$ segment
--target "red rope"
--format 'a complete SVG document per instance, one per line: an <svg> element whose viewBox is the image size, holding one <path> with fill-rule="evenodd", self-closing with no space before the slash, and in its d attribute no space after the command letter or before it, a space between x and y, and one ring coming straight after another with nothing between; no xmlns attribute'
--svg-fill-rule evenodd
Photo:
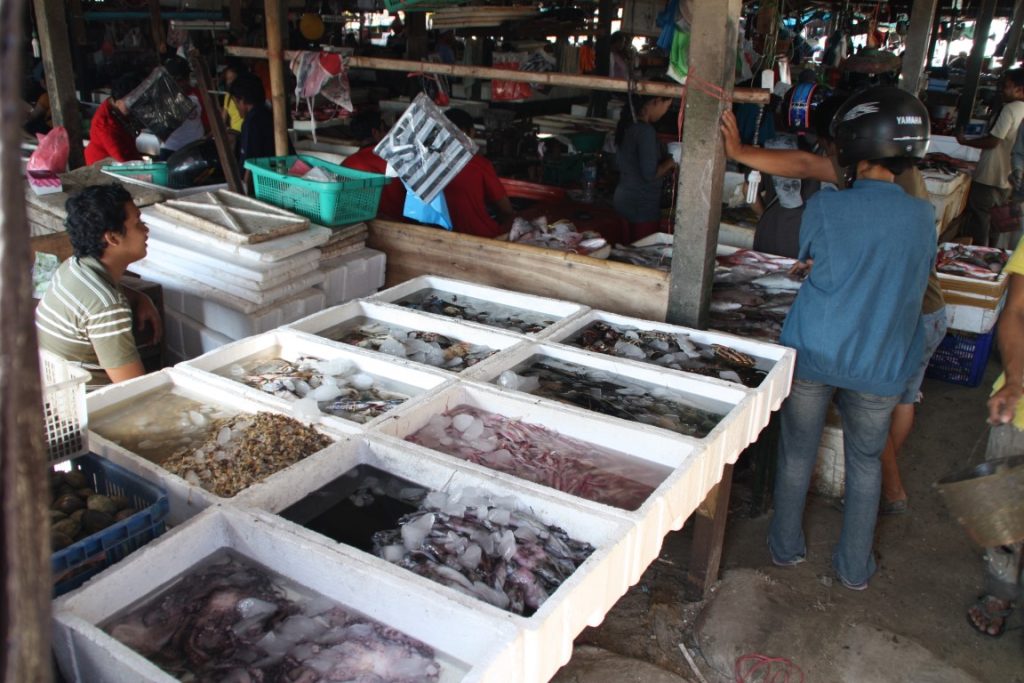
<svg viewBox="0 0 1024 683"><path fill-rule="evenodd" d="M770 657L756 653L752 653L741 656L736 660L734 668L735 683L778 683L804 683L804 673L798 666L788 659L781 657ZM750 663L754 664L744 671L744 666ZM799 678L795 678L796 674L799 674Z"/></svg>

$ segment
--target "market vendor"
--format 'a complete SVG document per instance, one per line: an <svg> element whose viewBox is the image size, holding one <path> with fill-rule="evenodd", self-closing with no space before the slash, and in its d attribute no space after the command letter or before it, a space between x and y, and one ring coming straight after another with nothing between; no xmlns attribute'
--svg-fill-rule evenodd
<svg viewBox="0 0 1024 683"><path fill-rule="evenodd" d="M506 191L490 161L480 154L475 154L469 162L450 182L443 190L453 228L457 232L485 237L497 237L508 230L501 225L511 223L515 213ZM462 109L449 109L446 113L447 118L472 140L474 129L472 117ZM488 205L495 207L499 220L495 220L488 211Z"/></svg>
<svg viewBox="0 0 1024 683"><path fill-rule="evenodd" d="M658 140L654 125L667 113L672 103L672 98L660 96L647 96L637 97L630 95L633 100L632 106L623 107L621 117L615 133L616 161L620 174L619 181L614 193L613 202L616 212L629 224L628 242L634 242L660 230L661 200L664 178L672 173L677 165L673 157L666 157Z"/></svg>
<svg viewBox="0 0 1024 683"><path fill-rule="evenodd" d="M106 158L112 158L119 162L139 160L143 157L136 147L136 138L140 131L130 117L128 106L124 98L142 82L142 78L137 74L125 74L114 81L111 88L111 95L100 106L92 118L89 131L89 142L85 149L85 160L88 165Z"/></svg>
<svg viewBox="0 0 1024 683"><path fill-rule="evenodd" d="M342 163L343 167L379 174L385 174L388 163L374 152L374 148L387 132L378 110L362 110L354 117L350 126L351 133L359 143L360 147L359 151L345 159ZM382 190L378 211L378 217L396 220L401 220L403 216L406 192L404 184L394 177Z"/></svg>
<svg viewBox="0 0 1024 683"><path fill-rule="evenodd" d="M235 148L239 169L244 169L244 162L248 159L275 156L274 123L272 114L266 104L262 82L255 76L249 74L240 76L232 83L230 94L235 101L243 120L241 131L235 143ZM244 182L248 186L251 173L245 168L244 173Z"/></svg>
<svg viewBox="0 0 1024 683"><path fill-rule="evenodd" d="M146 256L148 231L128 191L120 185L88 186L67 200L66 228L74 253L56 271L49 287L37 305L36 324L40 347L82 367L93 375L88 385L97 386L119 382L143 375L145 371L133 334L133 319L138 330L151 329L149 343L157 343L162 336L162 322L154 303L144 294L119 286L127 267Z"/></svg>

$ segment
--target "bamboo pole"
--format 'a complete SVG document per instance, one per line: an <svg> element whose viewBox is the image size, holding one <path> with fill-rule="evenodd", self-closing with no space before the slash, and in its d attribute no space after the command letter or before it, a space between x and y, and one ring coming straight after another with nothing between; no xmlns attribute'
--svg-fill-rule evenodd
<svg viewBox="0 0 1024 683"><path fill-rule="evenodd" d="M267 47L262 56L269 60L274 126L275 154L279 156L288 155L287 115L285 90L283 38L282 30L284 13L283 0L264 0L267 41Z"/></svg>
<svg viewBox="0 0 1024 683"><path fill-rule="evenodd" d="M549 72L544 73L513 71L480 66L470 66L363 56L349 56L345 59L349 68L363 68L392 71L417 72L455 76L557 85L615 92L628 92L629 81L607 77ZM660 95L670 97L681 97L684 87L675 83L638 81L633 89L638 94ZM735 88L732 101L740 103L768 104L771 91L751 88ZM226 53L245 58L267 58L267 50L258 48L227 46ZM288 51L283 55L289 60L298 52Z"/></svg>
<svg viewBox="0 0 1024 683"><path fill-rule="evenodd" d="M154 48L158 56L162 54L163 49L165 45L165 40L159 0L149 0L150 20L151 35L154 44Z"/></svg>
<svg viewBox="0 0 1024 683"><path fill-rule="evenodd" d="M70 46L67 37L67 25L64 3L35 0L35 9L41 52L54 125L65 127L69 141L68 166L72 170L84 164L82 124L75 87ZM21 101L15 98L12 103ZM5 73L20 73L9 71Z"/></svg>

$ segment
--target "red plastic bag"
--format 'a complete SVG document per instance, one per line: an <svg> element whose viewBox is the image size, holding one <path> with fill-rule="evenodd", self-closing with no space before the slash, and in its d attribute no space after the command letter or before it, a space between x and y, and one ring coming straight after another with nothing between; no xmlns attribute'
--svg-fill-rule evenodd
<svg viewBox="0 0 1024 683"><path fill-rule="evenodd" d="M70 148L68 134L64 127L59 126L54 128L45 135L37 134L39 141L38 147L30 156L26 167L28 171L42 171L56 173L66 172Z"/></svg>
<svg viewBox="0 0 1024 683"><path fill-rule="evenodd" d="M519 100L529 98L533 92L529 83L516 81L492 80L492 86L491 97L492 101L502 101ZM494 55L493 68L515 71L519 71L521 65L519 60L510 55Z"/></svg>

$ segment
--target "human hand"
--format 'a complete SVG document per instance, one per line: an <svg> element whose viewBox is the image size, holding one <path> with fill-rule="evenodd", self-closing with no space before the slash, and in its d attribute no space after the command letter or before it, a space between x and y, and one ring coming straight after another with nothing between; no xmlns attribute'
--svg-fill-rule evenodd
<svg viewBox="0 0 1024 683"><path fill-rule="evenodd" d="M1014 418L1017 406L1022 396L1022 386L1020 382L1008 382L988 400L989 415L988 422L993 425L1000 425L1010 423Z"/></svg>
<svg viewBox="0 0 1024 683"><path fill-rule="evenodd" d="M737 121L734 114L731 110L726 110L721 117L721 124L720 128L726 156L734 160L736 156L740 151L742 145Z"/></svg>
<svg viewBox="0 0 1024 683"><path fill-rule="evenodd" d="M813 267L814 259L809 258L805 261L798 261L792 266L788 272L788 274L796 277L800 279L804 279L809 276Z"/></svg>
<svg viewBox="0 0 1024 683"><path fill-rule="evenodd" d="M154 303L146 295L139 293L134 312L136 321L136 328L141 331L145 329L147 325L151 325L152 334L148 344L156 344L161 340L163 332L163 326L161 317Z"/></svg>
<svg viewBox="0 0 1024 683"><path fill-rule="evenodd" d="M963 129L957 129L955 135L957 142L962 145L966 144L967 140L964 134Z"/></svg>
<svg viewBox="0 0 1024 683"><path fill-rule="evenodd" d="M657 168L657 176L665 175L678 166L678 165L673 157L669 157L660 162Z"/></svg>

